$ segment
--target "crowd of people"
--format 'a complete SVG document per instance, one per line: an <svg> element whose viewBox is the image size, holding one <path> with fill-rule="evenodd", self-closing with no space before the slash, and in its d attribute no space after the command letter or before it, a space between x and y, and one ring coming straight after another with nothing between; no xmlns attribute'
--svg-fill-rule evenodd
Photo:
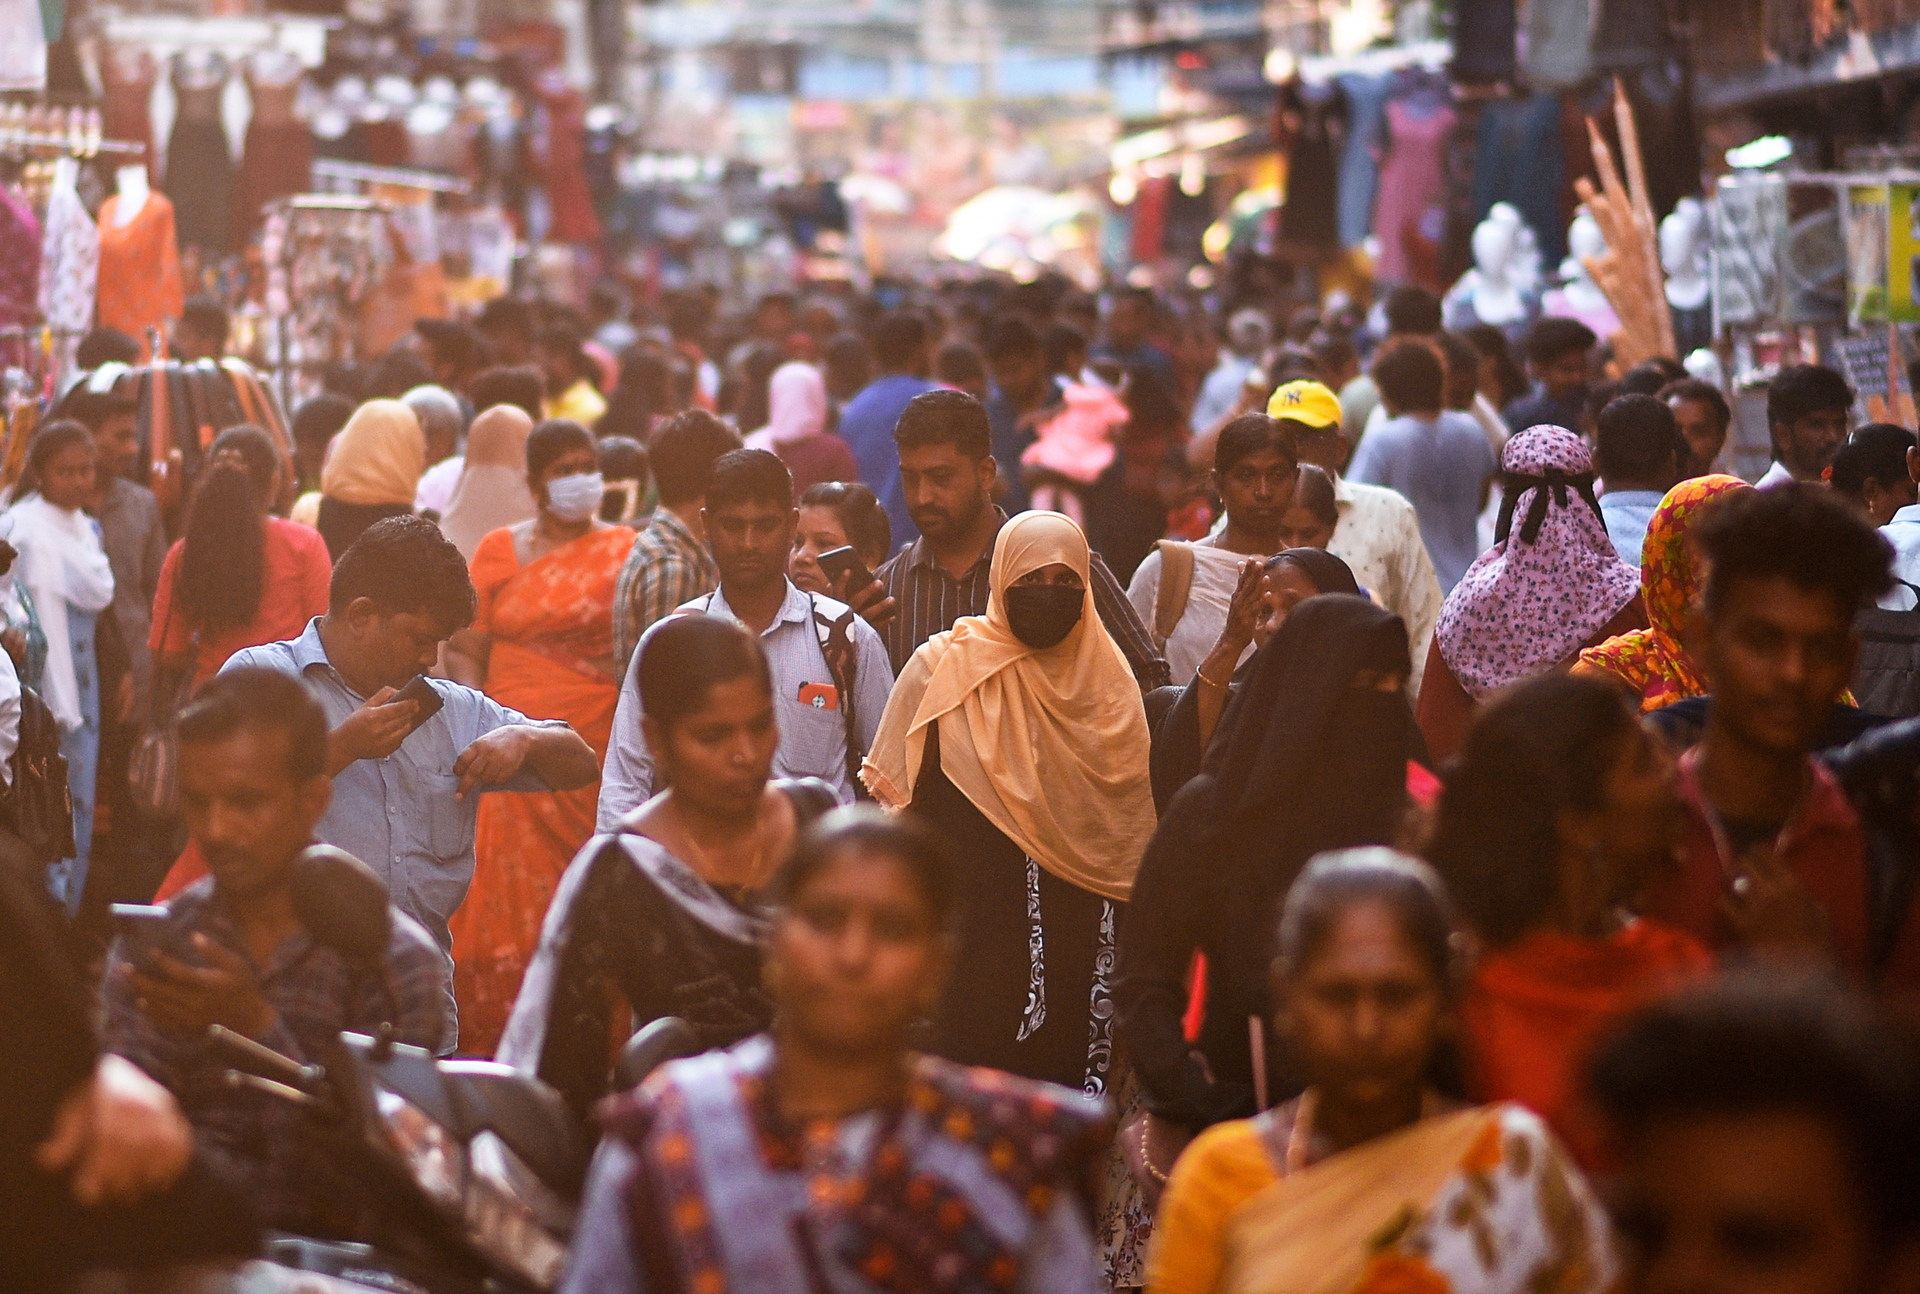
<svg viewBox="0 0 1920 1294"><path fill-rule="evenodd" d="M254 425L221 431L177 514L136 481L137 407L89 379L34 437L0 523L0 760L9 830L0 833L0 1017L9 1032L0 1245L28 1273L245 1250L257 1226L348 1239L367 1197L297 1106L229 1080L213 1024L307 1063L351 1029L536 1075L603 1136L574 1228L567 1291L988 1289L1366 1293L1920 1290L1920 1065L1903 1014L1920 1001L1920 722L1856 705L1857 614L1920 602L1920 443L1907 428L1851 425L1854 392L1829 368L1783 369L1766 398L1776 464L1755 486L1722 472L1732 414L1724 395L1664 359L1609 376L1605 347L1580 323L1543 319L1515 342L1493 327L1446 333L1434 296L1396 288L1372 317L1243 303L1212 333L1143 289L1096 298L1046 283L934 290L903 302L774 294L725 319L697 292L636 312L600 292L587 312L503 297L468 324L429 319L377 363L328 371L283 443ZM385 883L391 931L370 972L302 924L294 862L316 840L348 852ZM702 1050L624 1091L614 1061L630 1034L671 1016ZM163 902L142 935L107 918L110 903Z"/></svg>

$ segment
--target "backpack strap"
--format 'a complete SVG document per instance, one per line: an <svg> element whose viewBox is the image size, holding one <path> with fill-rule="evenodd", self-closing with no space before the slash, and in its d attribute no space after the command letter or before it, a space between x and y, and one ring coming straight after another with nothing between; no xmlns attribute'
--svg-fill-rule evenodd
<svg viewBox="0 0 1920 1294"><path fill-rule="evenodd" d="M857 797L866 798L858 775L865 753L858 741L855 710L856 704L854 688L857 680L857 654L851 640L851 629L856 613L850 609L837 620L828 617L820 608L817 596L809 592L809 601L819 645L839 696L839 705L845 731L847 775Z"/></svg>
<svg viewBox="0 0 1920 1294"><path fill-rule="evenodd" d="M1166 642L1183 617L1189 600L1195 565L1195 557L1192 545L1184 541L1163 539L1156 542L1161 562L1153 629L1157 647L1164 649Z"/></svg>

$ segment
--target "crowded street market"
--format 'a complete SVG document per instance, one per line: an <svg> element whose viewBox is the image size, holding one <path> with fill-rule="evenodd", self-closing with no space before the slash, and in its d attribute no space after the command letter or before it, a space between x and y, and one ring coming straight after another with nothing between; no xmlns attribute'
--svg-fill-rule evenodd
<svg viewBox="0 0 1920 1294"><path fill-rule="evenodd" d="M0 1294L1920 1294L1920 0L0 0Z"/></svg>

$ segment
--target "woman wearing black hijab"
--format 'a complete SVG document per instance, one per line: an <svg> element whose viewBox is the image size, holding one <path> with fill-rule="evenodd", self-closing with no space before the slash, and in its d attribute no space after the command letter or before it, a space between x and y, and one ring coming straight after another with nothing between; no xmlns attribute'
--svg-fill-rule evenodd
<svg viewBox="0 0 1920 1294"><path fill-rule="evenodd" d="M1267 560L1261 570L1249 563L1216 646L1193 679L1183 687L1158 689L1146 699L1154 731L1151 764L1152 789L1157 809L1164 813L1176 792L1201 771L1201 759L1232 696L1237 694L1253 666L1254 657L1233 669L1250 642L1263 646L1300 602L1322 593L1363 596L1347 563L1320 548L1288 549Z"/></svg>
<svg viewBox="0 0 1920 1294"><path fill-rule="evenodd" d="M1202 772L1175 795L1143 858L1119 939L1114 992L1118 1037L1132 1060L1166 1151L1206 1125L1255 1113L1256 1082L1249 1018L1270 1019L1269 974L1277 908L1307 860L1325 850L1394 842L1405 814L1407 765L1416 748L1411 710L1403 691L1410 667L1407 633L1401 619L1357 596L1323 595L1302 602L1252 660L1209 748ZM1206 957L1205 1022L1192 1047L1182 1030L1194 953ZM1171 1153L1148 1154L1156 1178L1171 1166ZM1143 1138L1152 1126L1123 1132Z"/></svg>

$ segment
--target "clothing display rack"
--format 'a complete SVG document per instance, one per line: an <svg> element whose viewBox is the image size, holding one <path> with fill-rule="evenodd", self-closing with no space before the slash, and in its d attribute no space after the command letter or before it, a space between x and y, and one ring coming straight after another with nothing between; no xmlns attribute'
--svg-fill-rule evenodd
<svg viewBox="0 0 1920 1294"><path fill-rule="evenodd" d="M356 359L355 330L358 306L377 282L384 267L381 253L387 246L384 225L391 208L384 200L352 194L297 194L269 204L263 250L269 253L268 313L274 320L275 354L269 356L282 407L295 407L297 376L337 361Z"/></svg>
<svg viewBox="0 0 1920 1294"><path fill-rule="evenodd" d="M147 147L139 142L105 138L77 138L71 135L0 127L0 150L39 150L52 154L67 154L82 158L103 154L140 155L145 153Z"/></svg>
<svg viewBox="0 0 1920 1294"><path fill-rule="evenodd" d="M470 185L459 178L434 172L403 168L380 166L322 158L313 162L312 173L318 179L334 179L463 195L470 193Z"/></svg>

